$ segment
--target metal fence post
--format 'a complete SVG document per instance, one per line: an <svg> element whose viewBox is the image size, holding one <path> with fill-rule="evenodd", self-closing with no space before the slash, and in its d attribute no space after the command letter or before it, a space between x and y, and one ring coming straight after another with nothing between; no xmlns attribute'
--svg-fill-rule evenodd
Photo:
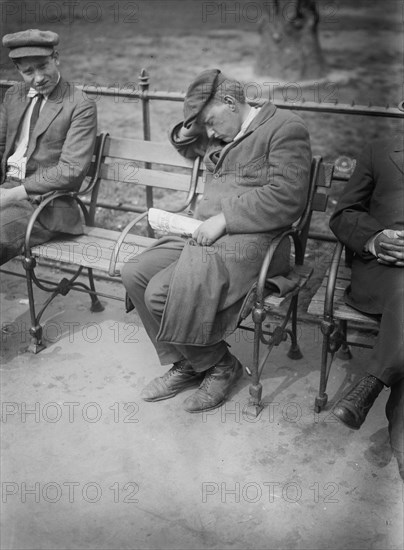
<svg viewBox="0 0 404 550"><path fill-rule="evenodd" d="M145 68L143 68L140 73L139 78L139 85L141 93L143 129L143 137L145 141L150 141L151 136L150 121L150 101L148 97L149 85L149 76ZM153 188L148 186L146 189L146 205L148 209L153 207ZM154 232L148 223L147 225L147 232L149 237L155 237ZM151 163L145 163L145 169L151 169Z"/></svg>

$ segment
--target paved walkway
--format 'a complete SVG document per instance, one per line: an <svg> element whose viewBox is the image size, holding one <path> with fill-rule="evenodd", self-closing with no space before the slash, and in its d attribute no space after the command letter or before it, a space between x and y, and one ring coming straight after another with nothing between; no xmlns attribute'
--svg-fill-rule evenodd
<svg viewBox="0 0 404 550"><path fill-rule="evenodd" d="M203 414L190 415L182 409L182 402L192 389L170 400L149 404L138 399L142 387L152 378L164 372L147 337L136 316L125 314L122 303L105 299L105 312L90 314L87 295L72 292L65 298L58 297L44 315L47 348L38 355L27 354L29 319L24 280L2 275L1 289L2 485L2 520L1 549L10 549L309 549L403 549L403 487L389 449L384 408L389 392L382 392L361 430L355 433L334 421L328 410L317 416L312 409L318 384L321 337L317 326L300 324L300 342L305 357L296 363L286 357L286 344L275 350L263 375L265 409L254 421L245 414L249 381L246 374L227 403L219 409ZM368 352L357 350L350 365L337 359L330 378L329 395L332 400L366 364ZM251 353L251 334L239 331L229 339L233 353L247 364ZM122 295L121 286L101 283L110 292Z"/></svg>

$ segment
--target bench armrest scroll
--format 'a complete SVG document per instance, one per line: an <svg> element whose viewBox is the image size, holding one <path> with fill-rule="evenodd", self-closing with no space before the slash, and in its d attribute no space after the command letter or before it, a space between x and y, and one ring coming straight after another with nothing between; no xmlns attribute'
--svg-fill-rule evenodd
<svg viewBox="0 0 404 550"><path fill-rule="evenodd" d="M89 222L89 214L85 205L79 197L77 192L70 192L56 191L45 198L39 205L32 214L27 227L26 231L24 247L24 254L27 259L31 256L31 251L30 244L31 236L34 225L42 211L56 198L66 197L74 199L77 202L81 209L86 223L87 225Z"/></svg>
<svg viewBox="0 0 404 550"><path fill-rule="evenodd" d="M274 255L277 249L285 238L293 237L293 241L296 245L295 235L296 231L294 228L290 228L274 239L268 248L266 254L262 263L261 268L258 279L256 290L256 304L259 306L263 306L265 294L265 285L269 269Z"/></svg>
<svg viewBox="0 0 404 550"><path fill-rule="evenodd" d="M89 194L99 182L100 178L100 172L106 141L109 135L108 133L101 133L97 138L96 147L94 153L95 157L95 163L94 172L87 185L76 194L79 196L83 196Z"/></svg>
<svg viewBox="0 0 404 550"><path fill-rule="evenodd" d="M113 252L111 256L109 268L109 277L116 277L117 275L116 270L116 266L120 250L123 243L126 237L130 231L134 226L148 215L148 211L146 211L127 224L127 225L123 230L115 244Z"/></svg>
<svg viewBox="0 0 404 550"><path fill-rule="evenodd" d="M190 182L190 185L187 196L184 202L177 208L173 210L167 210L173 213L181 212L185 210L192 202L194 200L198 182L198 178L202 157L199 156L195 158L193 165Z"/></svg>
<svg viewBox="0 0 404 550"><path fill-rule="evenodd" d="M324 320L331 320L333 316L333 309L334 297L337 275L340 262L344 246L340 241L338 241L334 250L333 256L331 262L327 283L326 292L324 303Z"/></svg>

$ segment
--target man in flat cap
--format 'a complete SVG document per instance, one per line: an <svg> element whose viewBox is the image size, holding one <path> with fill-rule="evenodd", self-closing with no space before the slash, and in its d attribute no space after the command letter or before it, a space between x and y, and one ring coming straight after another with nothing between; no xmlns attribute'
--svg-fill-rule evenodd
<svg viewBox="0 0 404 550"><path fill-rule="evenodd" d="M75 191L79 189L89 167L95 142L97 124L95 103L89 100L77 89L63 79L59 72L59 56L55 48L60 39L55 32L31 29L3 36L3 46L9 48L9 55L23 79L22 83L17 84L9 89L0 108L0 156L1 160L0 185L0 264L3 264L21 252L29 219L37 206L45 196L54 191ZM77 204L71 198L58 198L44 209L34 226L31 242L32 246L45 242L60 232L78 234L82 232L81 218Z"/></svg>
<svg viewBox="0 0 404 550"><path fill-rule="evenodd" d="M203 71L189 86L184 103L184 121L176 125L170 133L172 145L189 159L203 154L207 172L204 195L197 205L196 217L203 222L189 240L168 236L124 266L122 278L131 301L136 308L163 365L174 363L165 375L151 381L143 390L141 396L147 401L156 401L172 397L185 388L199 384L199 388L184 401L185 411L194 413L216 408L223 403L242 374L242 368L237 358L230 353L224 338L236 329L241 304L249 288L258 275L266 250L274 238L299 218L306 202L311 161L311 152L308 132L303 122L298 116L266 102L260 108L247 104L242 85L238 81L227 78L218 69ZM289 271L289 242L274 256L269 275L284 274Z"/></svg>

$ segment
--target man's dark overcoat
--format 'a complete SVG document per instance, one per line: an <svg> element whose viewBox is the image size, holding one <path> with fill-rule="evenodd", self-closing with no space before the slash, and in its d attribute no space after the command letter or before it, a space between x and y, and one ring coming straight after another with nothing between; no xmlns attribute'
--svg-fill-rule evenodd
<svg viewBox="0 0 404 550"><path fill-rule="evenodd" d="M381 264L367 249L369 239L384 229L404 230L404 133L395 137L375 142L366 147L359 159L354 173L343 192L335 212L330 221L330 226L339 239L354 252L352 267L351 285L347 290L346 299L349 304L366 313L381 315L380 329L371 355L367 363L367 372L381 380L385 385L390 386L400 382L404 376L404 267Z"/></svg>
<svg viewBox="0 0 404 550"><path fill-rule="evenodd" d="M404 229L404 135L398 135L390 139L377 141L366 147L358 160L355 170L343 192L330 222L330 227L339 239L354 252L351 287L347 299L350 304L367 313L380 314L382 309L380 298L392 288L386 270L392 270L404 278L404 268L385 266L379 264L373 255L364 249L367 242L373 235L384 229ZM384 290L380 292L370 294L371 288Z"/></svg>
<svg viewBox="0 0 404 550"><path fill-rule="evenodd" d="M185 156L191 158L203 153L207 172L207 178L204 194L197 207L196 217L202 221L223 211L226 221L226 234L209 247L197 246L190 239L184 246L170 283L167 300L157 340L175 344L208 345L218 342L235 329L238 309L242 299L257 276L268 246L276 235L296 221L302 213L306 201L311 163L311 150L308 132L301 118L289 111L277 109L272 103L265 103L241 139L228 144L214 140L209 141L203 136L178 143L175 138L176 131L181 125L176 126L171 135L173 145ZM286 250L287 257L283 263L283 272L288 264L289 256Z"/></svg>

